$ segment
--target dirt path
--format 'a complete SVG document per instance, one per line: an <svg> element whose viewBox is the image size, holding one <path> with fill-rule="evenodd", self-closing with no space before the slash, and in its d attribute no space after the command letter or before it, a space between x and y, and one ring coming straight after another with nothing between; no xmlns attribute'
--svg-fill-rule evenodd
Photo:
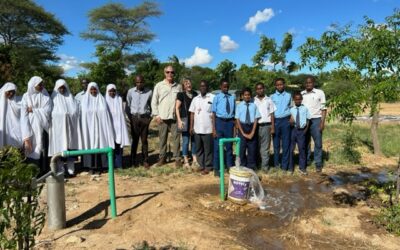
<svg viewBox="0 0 400 250"><path fill-rule="evenodd" d="M53 233L45 228L38 240L38 249L131 249L145 240L150 244L158 247L170 245L184 249L332 249L398 249L400 239L389 234L371 222L373 216L377 211L360 198L357 184L365 178L376 177L381 174L380 170L372 168L366 175L364 170L345 171L328 170L326 175L311 174L307 177L275 175L262 176L263 185L268 195L268 209L263 211L252 205L240 206L227 201L222 203L218 198L218 179L211 175L203 176L192 173L187 174L177 173L171 175L148 178L140 177L116 176L116 183L118 218L110 220L107 181L106 173L95 179L87 175L81 175L68 181L66 185L67 219L68 228Z"/></svg>

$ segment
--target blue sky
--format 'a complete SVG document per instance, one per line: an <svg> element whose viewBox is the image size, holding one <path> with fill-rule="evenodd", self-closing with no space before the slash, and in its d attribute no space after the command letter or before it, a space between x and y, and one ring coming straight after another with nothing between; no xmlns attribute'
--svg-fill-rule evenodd
<svg viewBox="0 0 400 250"><path fill-rule="evenodd" d="M188 65L196 65L214 67L224 59L229 59L238 65L245 64L251 64L251 59L258 49L259 36L262 34L275 38L280 42L285 32L292 32L294 36L294 48L288 55L288 60L298 60L298 53L295 49L304 42L307 37L319 37L333 23L346 24L351 23L358 24L362 22L363 16L367 15L377 22L383 22L385 17L393 13L393 9L400 6L400 0L264 0L205 0L199 1L179 0L157 1L163 14L159 17L149 19L150 28L156 35L155 40L141 49L152 51L159 60L166 61L170 55L175 55ZM81 39L79 34L87 29L88 23L87 12L111 1L105 0L36 0L36 2L55 15L67 27L71 34L65 37L65 42L59 49L57 53L61 58L60 65L64 67L67 75L74 76L81 70L78 63L96 61L94 56L95 46L94 42ZM112 2L119 2L131 7L141 3L137 0L120 0Z"/></svg>

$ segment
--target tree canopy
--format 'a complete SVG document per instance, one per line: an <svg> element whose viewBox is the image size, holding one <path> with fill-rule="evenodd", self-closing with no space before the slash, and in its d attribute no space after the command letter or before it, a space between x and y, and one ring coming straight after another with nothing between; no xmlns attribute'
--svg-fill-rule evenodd
<svg viewBox="0 0 400 250"><path fill-rule="evenodd" d="M60 67L48 65L48 62L55 61L59 58L55 55L56 49L63 43L63 36L70 34L63 24L52 14L48 12L31 0L2 0L0 3L0 81L14 81L17 85L25 87L25 83L30 76L35 73L49 73L51 78L54 74L59 76L62 72Z"/></svg>
<svg viewBox="0 0 400 250"><path fill-rule="evenodd" d="M337 70L341 70L341 74L348 74L352 84L356 86L353 91L347 91L335 96L329 101L332 108L331 116L338 117L345 122L352 122L359 113L363 112L368 106L370 109L370 114L373 118L371 130L375 153L380 154L379 142L377 136L377 132L380 102L397 99L399 95L400 35L400 10L396 9L393 14L385 19L385 23L379 24L367 17L364 18L364 23L355 28L351 25L346 25L342 27L336 25L333 30L324 32L319 39L310 37L299 49L301 57L302 66L308 66L312 69L317 69L322 70L328 65L333 63L337 65Z"/></svg>

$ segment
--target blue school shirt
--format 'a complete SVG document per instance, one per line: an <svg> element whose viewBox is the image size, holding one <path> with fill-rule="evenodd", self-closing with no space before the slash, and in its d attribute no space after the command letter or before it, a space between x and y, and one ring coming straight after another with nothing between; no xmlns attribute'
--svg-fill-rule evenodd
<svg viewBox="0 0 400 250"><path fill-rule="evenodd" d="M281 93L280 94L277 90L275 93L271 95L271 98L274 103L276 107L276 109L274 113L274 117L277 118L284 118L290 116L290 109L292 100L291 95L291 94L285 91L284 91Z"/></svg>
<svg viewBox="0 0 400 250"><path fill-rule="evenodd" d="M212 107L212 111L217 117L225 119L229 119L234 117L235 111L235 98L233 95L229 94L225 94L221 92L216 95L215 96L213 100ZM230 107L230 112L229 115L226 111L226 103L227 99L228 99Z"/></svg>
<svg viewBox="0 0 400 250"><path fill-rule="evenodd" d="M299 112L300 127L301 129L305 128L307 124L307 120L311 119L311 115L308 109L303 105L302 105L298 107L300 109L297 109L297 106L292 107L290 110L290 112L292 116L295 123L294 123L296 128L297 127L296 120L297 112Z"/></svg>
<svg viewBox="0 0 400 250"><path fill-rule="evenodd" d="M246 122L246 118L247 106L245 101L241 101L236 108L235 118L238 119L241 123L245 123ZM253 102L249 102L249 106L250 122L252 124L254 123L255 119L257 119L261 117L261 115L257 107Z"/></svg>

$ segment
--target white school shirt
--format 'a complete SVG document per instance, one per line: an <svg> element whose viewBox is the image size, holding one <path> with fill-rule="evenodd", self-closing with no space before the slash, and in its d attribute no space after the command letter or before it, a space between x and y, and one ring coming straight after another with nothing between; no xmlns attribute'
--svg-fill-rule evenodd
<svg viewBox="0 0 400 250"><path fill-rule="evenodd" d="M261 117L258 121L259 125L261 123L270 123L271 121L271 114L275 113L276 107L274 103L271 98L265 95L263 99L261 100L257 97L258 96L254 97L254 103L257 107L261 115Z"/></svg>
<svg viewBox="0 0 400 250"><path fill-rule="evenodd" d="M207 93L204 97L200 94L198 95L193 99L189 108L189 112L194 113L194 121L193 128L195 133L200 134L211 134L213 129L212 118L212 104L214 97L214 95L210 93Z"/></svg>
<svg viewBox="0 0 400 250"><path fill-rule="evenodd" d="M311 115L311 119L315 118L319 118L322 116L321 112L322 110L326 110L326 100L325 95L323 91L319 89L314 88L309 92L305 91L304 89L301 93L303 97L303 99L302 104L306 107L307 107Z"/></svg>

